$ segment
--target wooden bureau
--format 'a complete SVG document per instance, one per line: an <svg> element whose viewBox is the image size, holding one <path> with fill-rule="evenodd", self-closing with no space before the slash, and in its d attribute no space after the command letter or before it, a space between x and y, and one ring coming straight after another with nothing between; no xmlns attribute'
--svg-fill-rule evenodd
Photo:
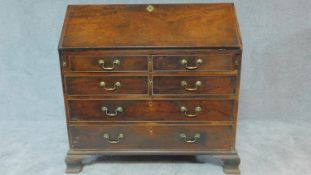
<svg viewBox="0 0 311 175"><path fill-rule="evenodd" d="M60 63L70 149L66 157L67 173L77 173L81 171L83 165L82 160L87 156L98 155L210 155L222 161L225 174L239 174L239 158L235 149L235 137L236 133L242 46L234 5L230 3L218 3L216 4L132 5L72 5L68 6L60 41L59 46Z"/></svg>

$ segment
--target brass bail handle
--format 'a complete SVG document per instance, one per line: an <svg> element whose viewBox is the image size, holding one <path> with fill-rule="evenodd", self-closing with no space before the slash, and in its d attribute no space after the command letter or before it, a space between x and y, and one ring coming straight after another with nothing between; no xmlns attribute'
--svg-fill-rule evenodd
<svg viewBox="0 0 311 175"><path fill-rule="evenodd" d="M123 112L124 111L122 107L120 106L116 108L115 108L114 112L108 112L111 111L107 108L109 107L103 106L101 108L102 113L103 112L105 112L106 116L111 117L116 117L118 114Z"/></svg>
<svg viewBox="0 0 311 175"><path fill-rule="evenodd" d="M99 66L104 70L105 70L109 71L114 70L120 65L120 61L117 59L113 60L112 65L111 67L106 67L105 65L105 61L101 59L98 61Z"/></svg>
<svg viewBox="0 0 311 175"><path fill-rule="evenodd" d="M183 59L180 61L181 65L183 65L185 69L190 70L194 70L199 68L199 67L203 62L203 60L201 59L197 59L195 62L196 65L194 66L189 66L188 64L188 60L187 59Z"/></svg>
<svg viewBox="0 0 311 175"><path fill-rule="evenodd" d="M111 137L108 133L104 133L103 138L105 138L107 142L112 143L110 144L115 144L120 143L120 141L124 138L124 134L123 133L119 133L116 138L117 139L111 139Z"/></svg>
<svg viewBox="0 0 311 175"><path fill-rule="evenodd" d="M109 91L114 91L118 89L120 86L121 88L121 83L117 81L117 83L116 81L112 87L106 87L106 82L105 81L101 81L99 84L99 86L104 88L104 90Z"/></svg>
<svg viewBox="0 0 311 175"><path fill-rule="evenodd" d="M181 112L184 112L184 115L189 118L193 118L197 116L202 110L202 108L198 106L196 107L195 108L195 113L191 114L188 113L188 109L184 106L181 106L180 109Z"/></svg>
<svg viewBox="0 0 311 175"><path fill-rule="evenodd" d="M181 80L181 87L182 87L187 91L194 91L198 90L199 87L202 86L202 82L200 81L196 81L195 86L193 87L188 87L188 85L187 81L183 80L182 82Z"/></svg>
<svg viewBox="0 0 311 175"><path fill-rule="evenodd" d="M201 136L200 133L195 133L193 137L194 138L188 138L186 134L185 133L181 133L180 136L181 140L182 138L185 143L189 143L189 144L198 142Z"/></svg>

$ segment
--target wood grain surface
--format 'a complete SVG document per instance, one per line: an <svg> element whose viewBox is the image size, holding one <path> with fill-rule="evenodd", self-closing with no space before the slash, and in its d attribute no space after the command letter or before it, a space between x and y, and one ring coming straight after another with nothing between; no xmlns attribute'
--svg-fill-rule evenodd
<svg viewBox="0 0 311 175"><path fill-rule="evenodd" d="M239 35L238 27L233 6L233 4L211 4L207 5L197 4L164 4L162 5L153 5L154 9L151 13L146 9L148 5L73 5L69 6L67 13L60 43L60 48L64 49L77 48L87 49L90 48L153 48L174 48L203 47L207 48L214 47L220 47L237 48L241 47L241 41Z"/></svg>

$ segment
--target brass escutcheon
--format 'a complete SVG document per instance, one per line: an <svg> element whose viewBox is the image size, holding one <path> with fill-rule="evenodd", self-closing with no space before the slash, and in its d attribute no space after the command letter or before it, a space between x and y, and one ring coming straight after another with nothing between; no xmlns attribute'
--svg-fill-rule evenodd
<svg viewBox="0 0 311 175"><path fill-rule="evenodd" d="M146 8L147 11L150 12L154 11L154 6L150 5L149 4Z"/></svg>

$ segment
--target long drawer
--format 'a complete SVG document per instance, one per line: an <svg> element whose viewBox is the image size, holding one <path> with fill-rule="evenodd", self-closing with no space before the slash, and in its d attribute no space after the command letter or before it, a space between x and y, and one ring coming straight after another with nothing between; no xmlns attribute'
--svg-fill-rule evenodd
<svg viewBox="0 0 311 175"><path fill-rule="evenodd" d="M195 121L232 121L233 117L234 100L69 100L67 101L70 119L73 121L176 121L180 122Z"/></svg>
<svg viewBox="0 0 311 175"><path fill-rule="evenodd" d="M67 94L70 95L97 95L118 94L148 94L148 76L136 76L131 77L123 76L97 76L92 76L70 77L65 78Z"/></svg>
<svg viewBox="0 0 311 175"><path fill-rule="evenodd" d="M69 126L71 137L72 149L97 149L101 150L124 149L128 150L157 149L155 150L168 149L182 150L185 149L196 149L211 150L215 149L220 150L230 149L233 144L233 127L230 125L214 125L194 124L190 125L168 124L145 124L123 125L119 124L111 125L91 124L87 125L73 125Z"/></svg>

